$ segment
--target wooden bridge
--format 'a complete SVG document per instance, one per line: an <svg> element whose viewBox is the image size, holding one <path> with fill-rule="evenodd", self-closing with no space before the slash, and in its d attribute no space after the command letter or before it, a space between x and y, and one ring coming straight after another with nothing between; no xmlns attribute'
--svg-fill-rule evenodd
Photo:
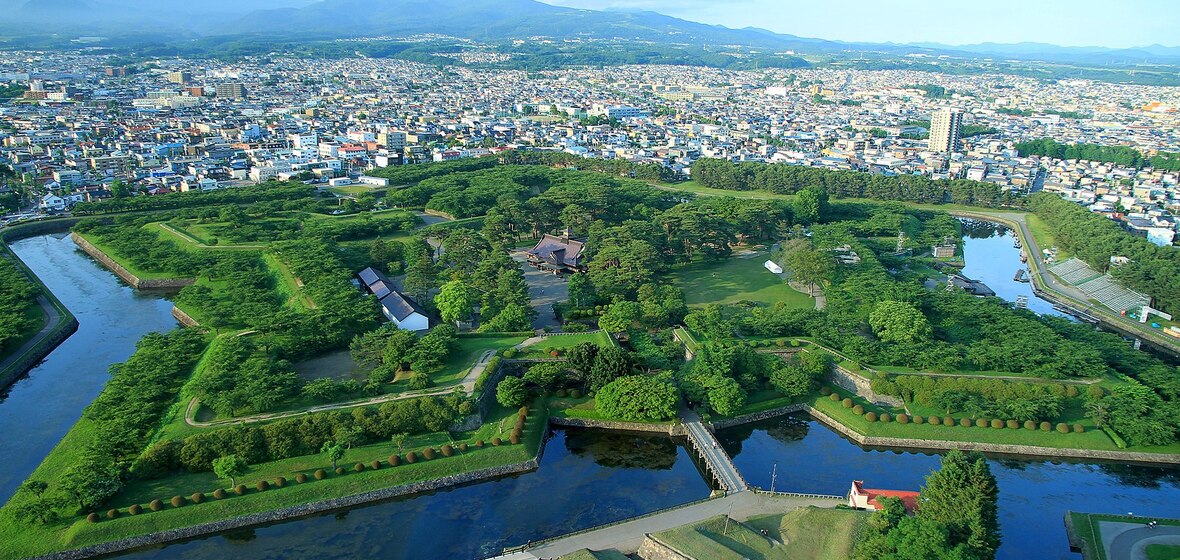
<svg viewBox="0 0 1180 560"><path fill-rule="evenodd" d="M728 494L744 492L748 490L748 485L734 464L732 460L720 445L714 434L705 427L696 413L691 411L686 411L682 414L688 438L689 446L703 462L706 470L721 490Z"/></svg>

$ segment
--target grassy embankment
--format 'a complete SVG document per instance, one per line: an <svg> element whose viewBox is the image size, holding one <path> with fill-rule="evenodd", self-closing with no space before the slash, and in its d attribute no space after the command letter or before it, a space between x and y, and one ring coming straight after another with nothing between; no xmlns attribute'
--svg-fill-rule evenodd
<svg viewBox="0 0 1180 560"><path fill-rule="evenodd" d="M521 445L510 445L506 438L516 411L497 408L481 428L472 432L459 434L433 433L414 436L407 442L405 451L416 451L449 443L456 446L455 455L405 464L391 468L386 458L398 452L394 444L386 442L361 446L348 450L340 465L347 468L344 475L331 474L322 481L311 476L316 468L330 470L330 463L323 455L312 455L254 465L237 482L248 486L250 490L240 497L232 493L222 500L213 499L212 490L227 487L227 481L217 478L211 473L185 473L161 479L133 482L109 503L121 511L120 517L92 523L80 518L72 518L45 525L25 525L8 520L0 525L0 556L21 557L86 546L159 531L211 522L333 498L347 496L487 468L519 463L534 457L546 428L546 412L542 407L529 415ZM91 426L84 418L72 429L34 473L33 478L42 479L59 475L79 458ZM255 490L256 483L263 480L273 482L279 476L288 478L286 487ZM166 504L161 511L151 512L147 503L158 498ZM176 508L167 502L175 495L186 497L185 505ZM127 515L127 507L138 503L145 512L136 516ZM189 497L195 492L205 493L205 503L194 504ZM297 484L293 478L300 473L309 475L308 483ZM492 437L505 437L504 446L490 445ZM467 452L461 452L456 448L461 441L470 444ZM488 442L482 449L472 446L478 438ZM355 472L352 467L359 462L365 465L363 472ZM381 468L373 470L368 463L381 460Z"/></svg>
<svg viewBox="0 0 1180 560"><path fill-rule="evenodd" d="M856 510L807 507L798 509L787 513L753 517L746 522L756 529L765 529L771 537L785 544L781 549L787 559L806 558L816 560L842 560L850 557L855 544L859 539L870 513Z"/></svg>
<svg viewBox="0 0 1180 560"><path fill-rule="evenodd" d="M1149 519L1154 519L1161 525L1180 526L1180 519L1170 519L1135 517L1105 514L1094 514L1078 512L1069 512L1072 523L1074 534L1084 542L1087 549L1086 557L1095 560L1109 560L1103 545L1099 523L1103 521L1142 524ZM1180 551L1180 547L1165 547L1156 550L1156 557L1152 558L1150 549L1147 556L1152 560L1161 559L1176 559L1175 553Z"/></svg>
<svg viewBox="0 0 1180 560"><path fill-rule="evenodd" d="M147 270L136 266L124 255L104 244L95 235L88 235L79 233L78 235L90 243L124 268L130 273L142 280L175 279L178 275L168 272ZM162 235L163 231L153 227L150 231L145 231L146 234L157 235Z"/></svg>
<svg viewBox="0 0 1180 560"><path fill-rule="evenodd" d="M563 351L583 343L591 343L601 346L609 346L618 344L604 331L599 330L594 332L571 334L565 334L547 337L529 346L525 347L515 354L515 358L547 358L551 357L547 350Z"/></svg>

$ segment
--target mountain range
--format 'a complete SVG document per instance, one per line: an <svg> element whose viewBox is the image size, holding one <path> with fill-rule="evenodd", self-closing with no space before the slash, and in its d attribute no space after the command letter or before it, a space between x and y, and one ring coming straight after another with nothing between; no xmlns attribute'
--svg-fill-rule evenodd
<svg viewBox="0 0 1180 560"><path fill-rule="evenodd" d="M755 28L736 29L684 20L649 11L587 10L556 6L533 0L207 0L155 0L147 10L133 0L0 0L0 36L67 36L150 37L153 41L225 36L272 38L288 40L438 34L487 41L494 41L541 36L562 39L618 39L670 44L724 46L731 45L818 53L827 52L869 51L890 54L923 54L1105 65L1156 64L1180 64L1180 48L1152 45L1139 48L1065 47L1041 43L950 45L934 43L854 43L807 38Z"/></svg>

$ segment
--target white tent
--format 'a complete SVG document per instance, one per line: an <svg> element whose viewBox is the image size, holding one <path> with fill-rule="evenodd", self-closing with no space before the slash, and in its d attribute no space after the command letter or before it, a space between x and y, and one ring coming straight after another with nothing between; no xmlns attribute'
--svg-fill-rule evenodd
<svg viewBox="0 0 1180 560"><path fill-rule="evenodd" d="M770 271L776 274L781 274L784 270L777 264L773 260L768 260L764 262L764 267Z"/></svg>

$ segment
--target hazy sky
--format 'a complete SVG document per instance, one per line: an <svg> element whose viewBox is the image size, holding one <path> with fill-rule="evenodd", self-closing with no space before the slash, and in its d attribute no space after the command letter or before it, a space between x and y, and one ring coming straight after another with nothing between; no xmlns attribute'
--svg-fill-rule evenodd
<svg viewBox="0 0 1180 560"><path fill-rule="evenodd" d="M612 8L645 9L699 22L734 27L754 26L799 36L852 41L889 42L937 42L949 44L1034 41L1069 46L1131 47L1156 43L1171 46L1180 46L1180 0L840 0L541 0L554 5L597 9Z"/></svg>

